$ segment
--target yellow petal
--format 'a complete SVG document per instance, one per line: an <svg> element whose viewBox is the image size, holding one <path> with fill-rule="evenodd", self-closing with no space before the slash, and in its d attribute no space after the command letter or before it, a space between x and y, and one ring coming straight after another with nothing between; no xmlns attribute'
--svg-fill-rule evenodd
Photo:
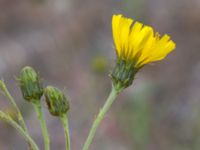
<svg viewBox="0 0 200 150"><path fill-rule="evenodd" d="M168 41L171 38L167 35L165 35L160 39L159 39L155 42L154 43L151 49L150 48L149 54L146 54L146 55L143 59L138 62L137 66L142 66L149 63L161 60L165 58L171 51L175 49L175 44L172 40Z"/></svg>
<svg viewBox="0 0 200 150"><path fill-rule="evenodd" d="M134 58L134 57L137 52L136 46L138 42L138 37L143 25L144 24L138 23L140 22L135 22L131 30L129 38L129 50L130 48L129 52L125 52L128 54L126 55L130 57L130 59Z"/></svg>
<svg viewBox="0 0 200 150"><path fill-rule="evenodd" d="M139 68L146 64L156 61L164 59L171 51L175 49L175 44L171 39L170 41L170 36L166 35L165 35L160 38L159 32L154 35L154 32L152 28L152 27L144 25L139 22L135 22L133 25L133 20L129 18L125 18L123 15L119 14L120 15L113 15L112 22L113 39L114 39L115 48L118 58L119 58L132 63L132 65L133 63L135 68Z"/></svg>
<svg viewBox="0 0 200 150"><path fill-rule="evenodd" d="M120 33L122 34L120 34L121 48L120 46L121 50L122 57L126 57L126 51L130 50L129 49L128 40L129 42L130 27L133 21L133 20L128 18L126 19L127 18L122 18L121 25L121 29Z"/></svg>
<svg viewBox="0 0 200 150"><path fill-rule="evenodd" d="M120 31L120 22L122 15L113 15L112 20L112 30L113 36L115 47L116 52L119 57L120 54L120 37L119 39Z"/></svg>
<svg viewBox="0 0 200 150"><path fill-rule="evenodd" d="M147 51L148 53L148 47L151 47L153 34L153 29L147 26L144 26L139 34L135 48L137 50L135 55L138 55L136 54L140 53L140 57L143 57L144 54L144 57Z"/></svg>

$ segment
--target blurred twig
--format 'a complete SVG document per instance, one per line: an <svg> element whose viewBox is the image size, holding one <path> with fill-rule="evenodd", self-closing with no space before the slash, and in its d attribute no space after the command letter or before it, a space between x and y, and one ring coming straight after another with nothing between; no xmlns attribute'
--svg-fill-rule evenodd
<svg viewBox="0 0 200 150"><path fill-rule="evenodd" d="M32 146L32 150L39 150L39 149L32 138L25 132L23 128L18 125L10 116L1 111L0 112L0 119L4 120L5 121L16 129L23 137L29 144L30 142L31 148Z"/></svg>
<svg viewBox="0 0 200 150"><path fill-rule="evenodd" d="M11 104L17 113L17 120L19 121L20 125L24 131L28 134L29 134L28 131L27 127L26 126L25 122L21 113L14 99L9 92L3 80L0 80L0 89L1 89L3 94L7 97L8 100ZM31 150L33 149L30 143L29 144L29 149Z"/></svg>

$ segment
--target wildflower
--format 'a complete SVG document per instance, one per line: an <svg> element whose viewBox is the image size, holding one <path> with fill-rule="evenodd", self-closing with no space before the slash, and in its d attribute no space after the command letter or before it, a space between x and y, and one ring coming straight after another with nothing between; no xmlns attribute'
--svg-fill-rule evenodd
<svg viewBox="0 0 200 150"><path fill-rule="evenodd" d="M28 66L27 66L23 68L20 74L20 79L19 77L21 92L22 90L22 94L25 100L33 102L40 100L40 99L43 94L43 89L41 81L38 75L34 69Z"/></svg>
<svg viewBox="0 0 200 150"><path fill-rule="evenodd" d="M66 98L64 94L58 89L54 87L50 86L47 86L44 91L45 99L46 97L46 102L48 106L49 112L54 116L60 116L60 118L63 114L64 115L68 112L69 108L69 103Z"/></svg>
<svg viewBox="0 0 200 150"><path fill-rule="evenodd" d="M164 59L171 51L175 49L175 44L168 35L160 36L159 33L154 33L152 27L148 26L136 21L134 22L132 19L124 17L124 16L120 14L118 15L113 15L112 22L112 29L115 48L116 54L117 56L116 65L111 75L112 80L115 87L119 89L121 88L125 88L131 85L133 81L134 77L138 70L142 68L143 66L152 62L158 61Z"/></svg>

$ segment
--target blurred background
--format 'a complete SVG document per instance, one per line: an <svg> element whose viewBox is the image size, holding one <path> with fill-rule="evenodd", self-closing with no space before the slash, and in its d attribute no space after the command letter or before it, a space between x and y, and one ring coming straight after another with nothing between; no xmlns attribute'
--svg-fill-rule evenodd
<svg viewBox="0 0 200 150"><path fill-rule="evenodd" d="M200 150L200 49L200 0L98 0L0 0L0 77L3 78L11 93L15 98L24 116L31 134L42 149L43 145L43 141L40 128L34 111L31 105L23 100L19 88L15 79L19 74L21 68L27 65L31 66L38 70L43 79L44 86L51 85L56 86L64 91L69 99L71 106L69 115L70 121L70 128L73 150L80 150L85 140L92 122L109 93L111 86L111 82L108 76L114 65L115 59L111 29L111 19L113 14L120 13L154 27L154 29L162 34L168 33L177 44L176 50L172 53L163 61L146 66L137 74L134 85L125 90L117 99L101 125L95 137L91 150ZM0 150L26 150L27 146L21 136L11 127L3 122L0 122ZM47 123L51 138L51 144L52 150L64 150L65 145L63 131L62 127L58 119L49 115L47 107L42 100ZM0 109L9 113L13 113L13 109L1 93L0 98Z"/></svg>

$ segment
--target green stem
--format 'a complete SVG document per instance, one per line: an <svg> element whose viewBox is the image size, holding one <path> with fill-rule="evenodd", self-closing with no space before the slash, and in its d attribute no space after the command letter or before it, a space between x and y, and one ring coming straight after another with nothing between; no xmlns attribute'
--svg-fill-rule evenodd
<svg viewBox="0 0 200 150"><path fill-rule="evenodd" d="M121 90L117 91L112 85L112 89L111 92L104 105L100 110L99 113L96 118L95 121L94 121L89 133L89 134L85 143L83 147L83 150L88 150L95 135L97 129L101 122L105 116L106 113L109 109L116 98Z"/></svg>
<svg viewBox="0 0 200 150"><path fill-rule="evenodd" d="M42 108L39 100L37 101L34 103L33 103L38 119L39 120L42 131L43 136L44 140L44 144L45 150L49 150L50 148L50 143L49 136L45 120L42 110Z"/></svg>
<svg viewBox="0 0 200 150"><path fill-rule="evenodd" d="M17 114L18 120L23 129L27 132L27 128L21 113L16 103L15 102L14 98L12 97L7 88L4 82L5 81L0 80L0 86L4 95L8 98L9 101L17 112Z"/></svg>
<svg viewBox="0 0 200 150"><path fill-rule="evenodd" d="M29 144L30 142L30 144L32 148L32 150L39 150L39 149L32 138L30 137L28 133L25 132L23 128L16 123L10 116L1 111L0 112L0 119L4 120L6 122L16 129L23 137Z"/></svg>
<svg viewBox="0 0 200 150"><path fill-rule="evenodd" d="M11 104L17 113L17 118L20 125L24 130L27 134L29 134L28 130L22 115L21 112L18 107L14 99L11 95L6 86L3 80L0 80L0 87L4 95L6 96L8 100ZM32 150L32 148L30 144L31 143L28 143L29 147L30 150Z"/></svg>
<svg viewBox="0 0 200 150"><path fill-rule="evenodd" d="M69 129L68 116L66 115L64 115L61 117L60 118L63 125L65 137L66 149L66 150L70 150L71 149L70 146L70 138Z"/></svg>

